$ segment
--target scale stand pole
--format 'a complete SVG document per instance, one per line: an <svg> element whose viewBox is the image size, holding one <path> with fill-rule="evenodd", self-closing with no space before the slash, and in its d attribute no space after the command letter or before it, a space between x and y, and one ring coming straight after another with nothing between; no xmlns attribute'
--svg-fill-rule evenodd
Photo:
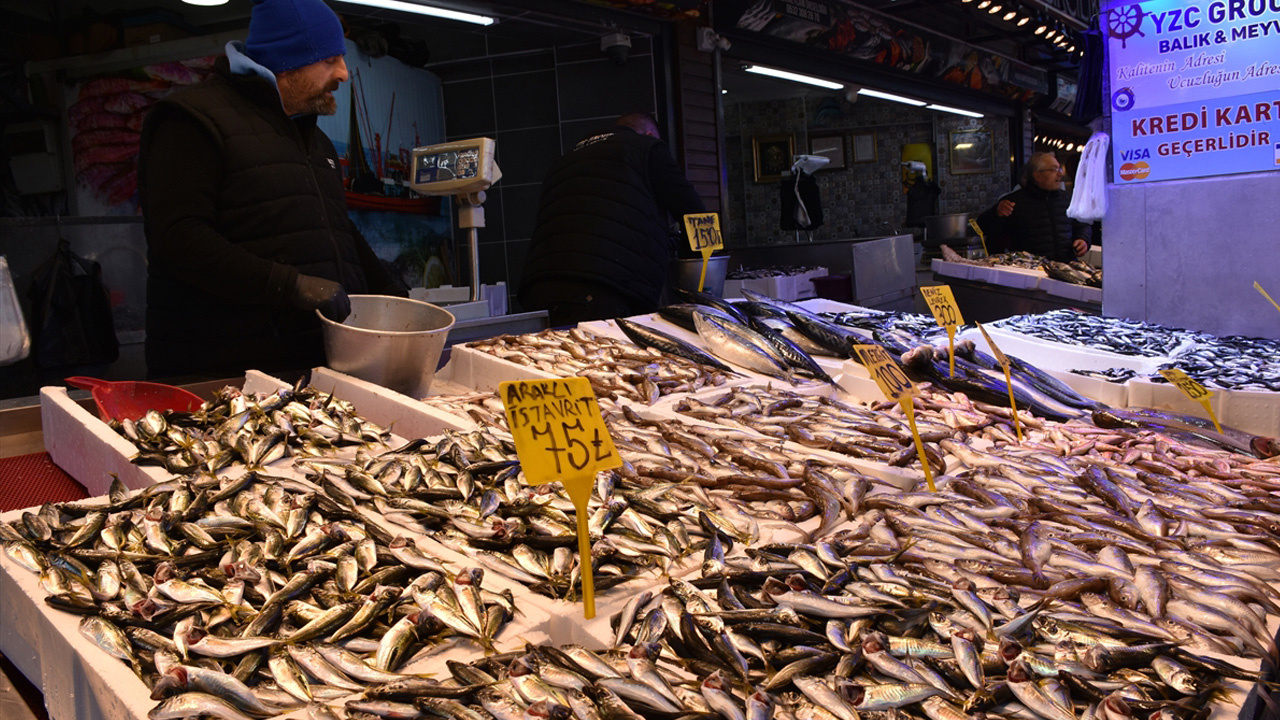
<svg viewBox="0 0 1280 720"><path fill-rule="evenodd" d="M455 197L460 205L458 209L458 224L460 228L468 230L468 246L470 262L470 285L471 289L470 300L474 302L482 299L481 294L482 289L479 270L478 237L477 228L485 227L484 211L482 205L485 198L484 190L471 193L460 194Z"/></svg>

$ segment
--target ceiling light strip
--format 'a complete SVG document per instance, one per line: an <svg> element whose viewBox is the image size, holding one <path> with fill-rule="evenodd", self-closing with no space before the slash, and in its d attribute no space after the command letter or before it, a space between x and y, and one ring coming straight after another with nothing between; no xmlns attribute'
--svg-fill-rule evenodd
<svg viewBox="0 0 1280 720"><path fill-rule="evenodd" d="M979 118L983 117L982 113L936 104L929 104L925 107L928 109L960 115L968 117Z"/></svg>
<svg viewBox="0 0 1280 720"><path fill-rule="evenodd" d="M918 107L927 106L926 102L884 92L865 88L858 89L858 94L867 96L906 104Z"/></svg>
<svg viewBox="0 0 1280 720"><path fill-rule="evenodd" d="M770 67L754 65L748 65L742 69L750 73L768 76L800 83L812 85L823 88L837 90L845 86L841 83Z"/></svg>
<svg viewBox="0 0 1280 720"><path fill-rule="evenodd" d="M340 2L397 11L418 14L487 26L494 24L495 18L487 16L462 12L400 0L338 0Z"/></svg>

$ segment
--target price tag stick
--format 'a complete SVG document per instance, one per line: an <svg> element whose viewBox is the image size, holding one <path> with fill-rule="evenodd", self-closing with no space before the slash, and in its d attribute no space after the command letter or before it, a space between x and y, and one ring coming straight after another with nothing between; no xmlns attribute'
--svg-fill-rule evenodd
<svg viewBox="0 0 1280 720"><path fill-rule="evenodd" d="M1190 399L1201 404L1209 415L1217 431L1221 434L1222 428L1210 404L1213 393L1180 369L1172 368L1159 369L1160 374L1177 387Z"/></svg>
<svg viewBox="0 0 1280 720"><path fill-rule="evenodd" d="M605 425L589 381L582 377L563 379L500 382L499 391L507 419L526 480L531 485L560 481L574 504L577 521L579 557L585 619L592 619L595 615L591 544L588 528L588 508L596 472L620 467L621 460Z"/></svg>
<svg viewBox="0 0 1280 720"><path fill-rule="evenodd" d="M922 464L930 492L936 492L936 488L927 456L915 422L913 405L914 389L913 385L883 347L878 345L854 345L853 349L859 362L864 365L887 399L899 402L908 419L918 456Z"/></svg>
<svg viewBox="0 0 1280 720"><path fill-rule="evenodd" d="M912 392L904 395L898 400L908 419L918 456L921 462L929 491L936 492L936 486L932 474L932 470L916 425L913 402L914 396Z"/></svg>
<svg viewBox="0 0 1280 720"><path fill-rule="evenodd" d="M949 352L950 377L955 378L955 331L958 326L964 324L963 318L950 287L945 285L925 286L919 288L938 324L946 329L949 340Z"/></svg>
<svg viewBox="0 0 1280 720"><path fill-rule="evenodd" d="M1256 280L1252 286L1257 290L1278 310L1280 310L1280 306L1262 287Z"/></svg>
<svg viewBox="0 0 1280 720"><path fill-rule="evenodd" d="M1010 366L1008 359L1000 350L980 323L976 323L993 354L1001 365L1005 375L1012 414L1018 441L1023 443L1023 436L1020 425L1020 420L1012 386Z"/></svg>
<svg viewBox="0 0 1280 720"><path fill-rule="evenodd" d="M699 292L703 292L707 269L711 255L714 251L723 247L723 241L716 212L683 215L683 221L691 248L701 253L703 260L698 288Z"/></svg>
<svg viewBox="0 0 1280 720"><path fill-rule="evenodd" d="M956 326L952 325L946 326L949 343L949 378L955 378L955 336Z"/></svg>
<svg viewBox="0 0 1280 720"><path fill-rule="evenodd" d="M984 256L990 256L985 243L985 236L976 219L971 218L968 222L969 226L974 230L982 243Z"/></svg>

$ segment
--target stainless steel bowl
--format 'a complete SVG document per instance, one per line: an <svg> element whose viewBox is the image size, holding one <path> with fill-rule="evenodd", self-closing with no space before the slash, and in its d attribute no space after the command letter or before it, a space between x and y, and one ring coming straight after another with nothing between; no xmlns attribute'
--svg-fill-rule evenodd
<svg viewBox="0 0 1280 720"><path fill-rule="evenodd" d="M428 395L449 331L456 321L451 313L433 304L413 299L375 295L351 295L352 312L343 323L334 322L317 312L321 319L326 357L330 368L416 398Z"/></svg>
<svg viewBox="0 0 1280 720"><path fill-rule="evenodd" d="M680 259L673 261L673 273L672 284L676 287L687 290L695 291L699 289L699 281L701 277L703 260L701 257L694 259ZM722 297L729 264L729 255L717 256L712 255L707 264L706 276L703 285L703 291L718 297Z"/></svg>

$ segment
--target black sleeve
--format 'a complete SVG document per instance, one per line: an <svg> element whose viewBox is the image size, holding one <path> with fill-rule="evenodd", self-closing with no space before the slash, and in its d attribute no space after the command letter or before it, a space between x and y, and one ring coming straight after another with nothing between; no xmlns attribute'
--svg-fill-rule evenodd
<svg viewBox="0 0 1280 720"><path fill-rule="evenodd" d="M1079 238L1086 240L1086 242L1092 242L1093 228L1093 223L1084 223L1076 220L1072 220L1072 240Z"/></svg>
<svg viewBox="0 0 1280 720"><path fill-rule="evenodd" d="M659 206L666 210L678 221L685 214L706 212L705 205L700 196L687 179L682 169L676 164L666 146L662 144L654 144L649 153L649 179Z"/></svg>
<svg viewBox="0 0 1280 720"><path fill-rule="evenodd" d="M183 281L215 296L253 303L283 304L292 293L298 272L293 267L262 258L247 251L219 232L215 225L217 196L223 165L219 147L209 132L195 119L183 113L158 109L162 114L148 119L145 134L151 136L143 144L145 155L139 157L140 196L149 251L162 261L163 266Z"/></svg>

